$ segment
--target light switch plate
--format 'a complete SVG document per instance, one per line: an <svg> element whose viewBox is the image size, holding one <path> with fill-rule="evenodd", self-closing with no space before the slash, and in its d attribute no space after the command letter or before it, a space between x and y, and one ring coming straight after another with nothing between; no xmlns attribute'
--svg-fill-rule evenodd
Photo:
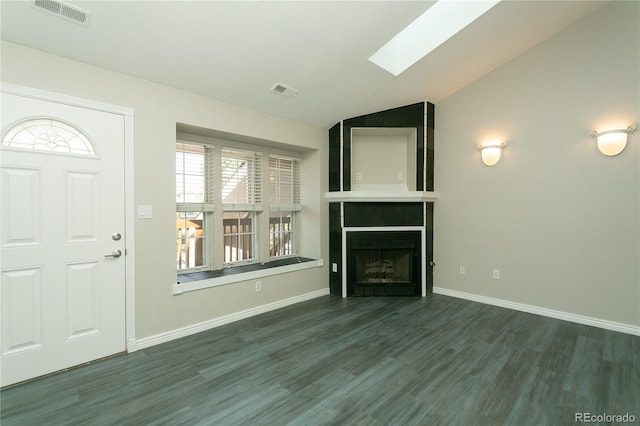
<svg viewBox="0 0 640 426"><path fill-rule="evenodd" d="M138 219L151 219L152 217L152 206L148 205L139 205L138 208Z"/></svg>

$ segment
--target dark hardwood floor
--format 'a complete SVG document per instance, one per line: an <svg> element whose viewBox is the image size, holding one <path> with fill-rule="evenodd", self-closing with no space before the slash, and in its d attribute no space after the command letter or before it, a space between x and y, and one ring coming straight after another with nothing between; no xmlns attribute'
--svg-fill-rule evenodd
<svg viewBox="0 0 640 426"><path fill-rule="evenodd" d="M640 337L633 336L434 294L426 298L354 298L346 300L333 296L319 298L133 353L117 357L4 390L1 394L1 425L137 425L254 424L275 425L374 424L423 425L552 425L575 424L575 413L633 415L640 424Z"/></svg>

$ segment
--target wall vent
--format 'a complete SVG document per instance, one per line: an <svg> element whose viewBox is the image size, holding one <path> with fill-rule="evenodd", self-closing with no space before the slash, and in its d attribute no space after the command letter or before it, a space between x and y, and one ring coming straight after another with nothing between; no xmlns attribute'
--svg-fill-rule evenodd
<svg viewBox="0 0 640 426"><path fill-rule="evenodd" d="M34 0L34 6L39 9L43 10L69 20L83 25L88 26L90 15L88 11L82 9L64 2L56 0Z"/></svg>
<svg viewBox="0 0 640 426"><path fill-rule="evenodd" d="M275 93L291 98L295 97L298 93L298 90L281 84L280 83L276 83L270 90Z"/></svg>

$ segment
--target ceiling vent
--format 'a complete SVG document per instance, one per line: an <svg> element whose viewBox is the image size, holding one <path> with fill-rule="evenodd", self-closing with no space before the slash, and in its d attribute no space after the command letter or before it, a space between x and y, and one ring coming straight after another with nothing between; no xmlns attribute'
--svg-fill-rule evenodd
<svg viewBox="0 0 640 426"><path fill-rule="evenodd" d="M74 22L87 26L88 26L90 14L88 11L82 9L64 2L55 0L35 0L33 5L37 8Z"/></svg>
<svg viewBox="0 0 640 426"><path fill-rule="evenodd" d="M294 97L298 94L298 90L295 89L281 84L280 83L276 83L270 90L275 93L279 94L286 97L292 98Z"/></svg>

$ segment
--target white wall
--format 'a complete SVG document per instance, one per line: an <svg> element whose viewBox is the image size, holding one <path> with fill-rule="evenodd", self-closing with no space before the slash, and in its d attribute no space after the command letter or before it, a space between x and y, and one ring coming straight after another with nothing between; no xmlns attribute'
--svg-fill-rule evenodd
<svg viewBox="0 0 640 426"><path fill-rule="evenodd" d="M634 326L640 325L640 161L639 132L632 134L625 152L609 159L598 152L589 131L640 124L640 2L613 2L436 105L436 159L435 186L440 195L435 207L435 286ZM497 137L508 142L502 161L492 169L483 165L475 145ZM501 269L501 280L492 279L492 269ZM466 275L458 274L461 265L466 266Z"/></svg>
<svg viewBox="0 0 640 426"><path fill-rule="evenodd" d="M6 82L127 107L134 108L134 139L135 205L153 205L153 220L136 220L136 308L136 338L144 338L307 293L328 288L328 271L325 267L262 278L262 293L255 293L254 282L243 282L173 296L170 289L175 282L175 154L176 122L277 142L303 151L304 170L303 174L304 232L301 255L326 258L328 254L328 227L326 217L321 212L327 207L321 196L327 189L327 129L292 121L218 101L148 81L55 56L4 41L2 45L2 81Z"/></svg>

